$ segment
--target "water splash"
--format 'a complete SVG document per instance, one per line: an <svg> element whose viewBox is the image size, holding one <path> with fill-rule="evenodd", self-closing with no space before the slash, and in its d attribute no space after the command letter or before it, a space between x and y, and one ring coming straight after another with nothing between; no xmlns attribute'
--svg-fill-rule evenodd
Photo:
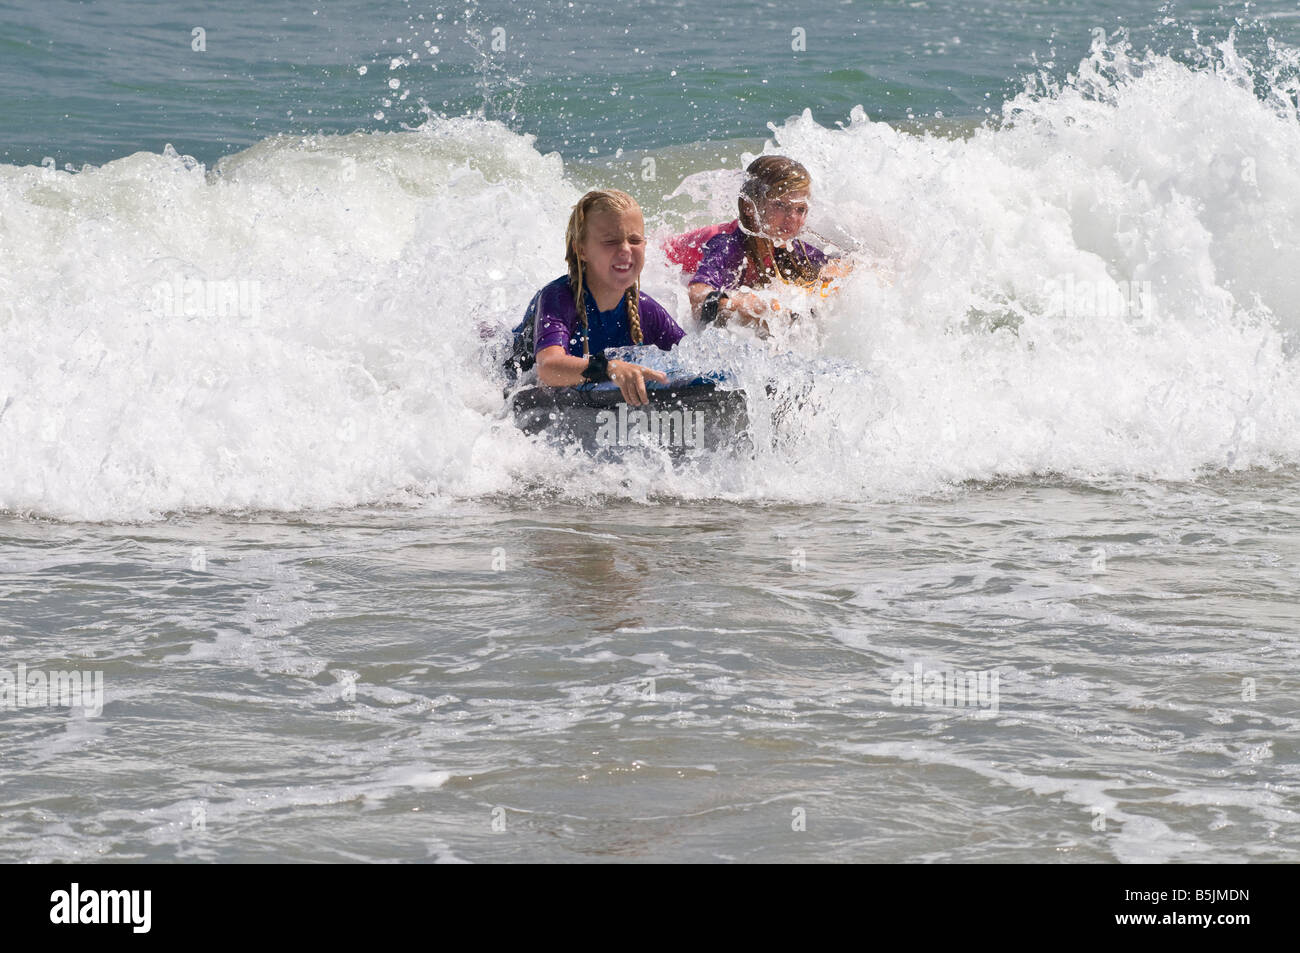
<svg viewBox="0 0 1300 953"><path fill-rule="evenodd" d="M823 128L806 114L775 127L770 149L799 157L815 175L814 230L859 262L838 295L819 308L816 333L783 337L776 349L703 335L684 346L700 362L731 360L752 391L762 435L752 455L680 467L599 465L528 440L501 417L501 381L479 333L505 334L534 290L561 272L563 224L579 192L556 155L539 155L531 139L487 118L431 119L415 132L269 139L209 169L174 153L133 155L73 174L51 168L0 166L0 458L0 509L62 519L145 520L170 511L323 508L536 490L549 498L864 500L932 493L959 482L1059 472L1077 479L1186 478L1207 468L1273 466L1300 461L1300 379L1289 350L1300 327L1300 171L1295 50L1274 43L1267 64L1247 63L1228 38L1191 63L1131 48L1121 36L1099 37L1075 74L1055 87L1033 77L994 122L964 138L905 133L856 111L842 128ZM642 286L689 324L683 281L652 247ZM730 169L691 184L706 219ZM643 194L651 231L659 224L659 199Z"/></svg>

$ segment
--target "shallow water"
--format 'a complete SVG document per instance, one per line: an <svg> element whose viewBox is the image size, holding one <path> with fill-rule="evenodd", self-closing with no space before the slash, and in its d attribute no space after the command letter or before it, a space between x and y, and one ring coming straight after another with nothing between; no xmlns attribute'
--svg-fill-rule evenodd
<svg viewBox="0 0 1300 953"><path fill-rule="evenodd" d="M802 506L609 502L597 509L507 499L293 517L187 517L139 528L6 521L3 531L4 659L31 669L103 671L103 713L28 708L1 714L9 771L0 790L0 855L6 860L465 860L1294 861L1300 805L1293 675L1300 648L1294 581L1300 561L1300 501L1293 472L1253 472L1192 483L1089 486L1056 482L962 487L950 496L905 504ZM996 672L992 694L899 705L918 664L923 672Z"/></svg>

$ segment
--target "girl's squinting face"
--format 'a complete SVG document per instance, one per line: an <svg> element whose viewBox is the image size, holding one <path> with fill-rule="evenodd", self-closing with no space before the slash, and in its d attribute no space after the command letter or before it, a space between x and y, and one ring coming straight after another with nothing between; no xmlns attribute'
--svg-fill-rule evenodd
<svg viewBox="0 0 1300 953"><path fill-rule="evenodd" d="M643 216L639 210L631 209L623 212L601 211L588 217L585 240L578 247L579 257L584 261L584 276L593 293L602 290L623 292L637 281L644 265L645 245Z"/></svg>
<svg viewBox="0 0 1300 953"><path fill-rule="evenodd" d="M805 189L787 193L779 198L769 199L763 202L760 209L763 232L776 241L789 241L796 237L802 229L808 215L810 198L810 191Z"/></svg>

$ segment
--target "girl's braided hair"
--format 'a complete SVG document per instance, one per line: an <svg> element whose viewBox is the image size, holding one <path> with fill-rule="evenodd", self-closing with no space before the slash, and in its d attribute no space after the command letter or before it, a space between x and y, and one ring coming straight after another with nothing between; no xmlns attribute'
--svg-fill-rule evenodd
<svg viewBox="0 0 1300 953"><path fill-rule="evenodd" d="M635 210L640 213L640 207L629 194L615 189L588 191L574 207L566 229L566 261L577 314L581 322L584 356L590 356L587 329L587 314L585 305L583 263L576 249L586 241L588 220L592 214L609 211L619 213ZM644 343L639 317L639 280L626 289L625 296L632 341L638 345Z"/></svg>

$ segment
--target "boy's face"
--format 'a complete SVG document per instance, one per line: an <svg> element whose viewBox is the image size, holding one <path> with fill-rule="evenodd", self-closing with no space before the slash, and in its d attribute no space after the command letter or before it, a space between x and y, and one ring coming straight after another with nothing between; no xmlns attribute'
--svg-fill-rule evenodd
<svg viewBox="0 0 1300 953"><path fill-rule="evenodd" d="M796 237L802 229L809 212L810 190L804 189L787 193L779 198L765 200L760 207L761 222L764 233L773 240L787 242Z"/></svg>
<svg viewBox="0 0 1300 953"><path fill-rule="evenodd" d="M583 260L585 280L593 290L624 291L637 281L644 264L645 250L644 223L640 210L632 209L621 212L609 210L595 213L588 218L585 241L578 248L579 257Z"/></svg>

